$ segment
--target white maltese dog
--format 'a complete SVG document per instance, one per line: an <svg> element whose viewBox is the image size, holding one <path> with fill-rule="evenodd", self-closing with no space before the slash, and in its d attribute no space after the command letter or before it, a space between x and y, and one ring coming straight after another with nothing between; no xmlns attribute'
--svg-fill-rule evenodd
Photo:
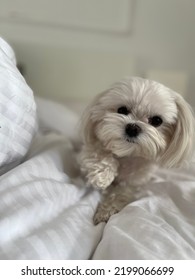
<svg viewBox="0 0 195 280"><path fill-rule="evenodd" d="M141 186L150 179L156 165L158 165L170 168L179 166L192 155L193 144L194 140L194 118L190 107L179 94L157 82L136 77L129 77L115 84L110 88L99 95L95 99L85 112L82 123L83 139L83 145L80 156L80 162L81 170L87 180L87 184L103 191L103 197L101 202L98 207L94 217L94 223L107 222L110 216L119 211L132 200L132 187Z"/></svg>

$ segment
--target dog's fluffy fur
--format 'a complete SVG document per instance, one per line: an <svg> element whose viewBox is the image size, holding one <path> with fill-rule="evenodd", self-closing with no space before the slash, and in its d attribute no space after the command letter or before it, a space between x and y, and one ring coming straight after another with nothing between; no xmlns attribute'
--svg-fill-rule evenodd
<svg viewBox="0 0 195 280"><path fill-rule="evenodd" d="M82 122L83 140L83 145L80 156L80 164L82 172L87 180L88 184L103 191L103 200L99 205L94 218L94 223L97 224L103 221L107 221L111 215L119 211L132 200L132 188L135 186L141 186L147 182L151 177L155 166L158 165L170 168L180 166L183 162L189 158L192 153L194 138L194 119L191 108L182 97L182 96L168 88L156 82L136 77L128 77L97 96L87 109L84 114ZM126 128L128 124L138 127L139 131L129 137ZM160 117L162 124L154 125L150 120L155 116ZM126 111L121 113L119 108L124 107Z"/></svg>

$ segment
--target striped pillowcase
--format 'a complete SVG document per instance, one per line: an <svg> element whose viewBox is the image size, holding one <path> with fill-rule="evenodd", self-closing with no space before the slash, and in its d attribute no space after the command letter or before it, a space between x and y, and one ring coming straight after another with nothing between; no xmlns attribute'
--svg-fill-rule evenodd
<svg viewBox="0 0 195 280"><path fill-rule="evenodd" d="M35 132L36 130L36 106L34 100L33 93L16 67L16 61L14 53L11 47L0 37L0 175L1 175L20 163L23 158L26 154L28 150Z"/></svg>

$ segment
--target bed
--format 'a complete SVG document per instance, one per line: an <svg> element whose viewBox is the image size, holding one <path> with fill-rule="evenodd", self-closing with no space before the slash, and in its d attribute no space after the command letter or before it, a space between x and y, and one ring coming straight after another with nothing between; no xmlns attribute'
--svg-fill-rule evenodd
<svg viewBox="0 0 195 280"><path fill-rule="evenodd" d="M0 166L0 259L113 259L143 259L195 259L195 161L181 170L170 170L160 169L152 182L143 187L137 200L128 205L119 213L112 216L107 224L101 223L94 227L92 219L100 198L100 192L86 187L84 182L78 177L75 181L71 179L75 172L75 160L72 145L70 139L74 137L79 117L77 113L64 105L46 99L33 96L32 92L17 69L13 51L5 41L0 40L0 72L0 110L1 120L7 114L10 120L1 124L0 139L4 150L1 149ZM20 107L17 117L13 117L12 111L16 108L11 106L12 110L5 110L4 99L9 91L11 97L6 101L8 106L13 103ZM26 136L21 143L21 134ZM17 152L22 144L23 149ZM10 143L4 141L9 138ZM25 99L25 105L21 102ZM19 131L20 126L23 130Z"/></svg>

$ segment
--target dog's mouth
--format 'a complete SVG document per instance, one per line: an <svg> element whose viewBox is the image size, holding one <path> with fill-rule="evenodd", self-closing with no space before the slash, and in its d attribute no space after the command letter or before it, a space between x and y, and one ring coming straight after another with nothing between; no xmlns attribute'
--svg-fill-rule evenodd
<svg viewBox="0 0 195 280"><path fill-rule="evenodd" d="M138 139L134 138L129 138L125 137L125 140L130 143L135 144L137 144L137 141L136 140Z"/></svg>

